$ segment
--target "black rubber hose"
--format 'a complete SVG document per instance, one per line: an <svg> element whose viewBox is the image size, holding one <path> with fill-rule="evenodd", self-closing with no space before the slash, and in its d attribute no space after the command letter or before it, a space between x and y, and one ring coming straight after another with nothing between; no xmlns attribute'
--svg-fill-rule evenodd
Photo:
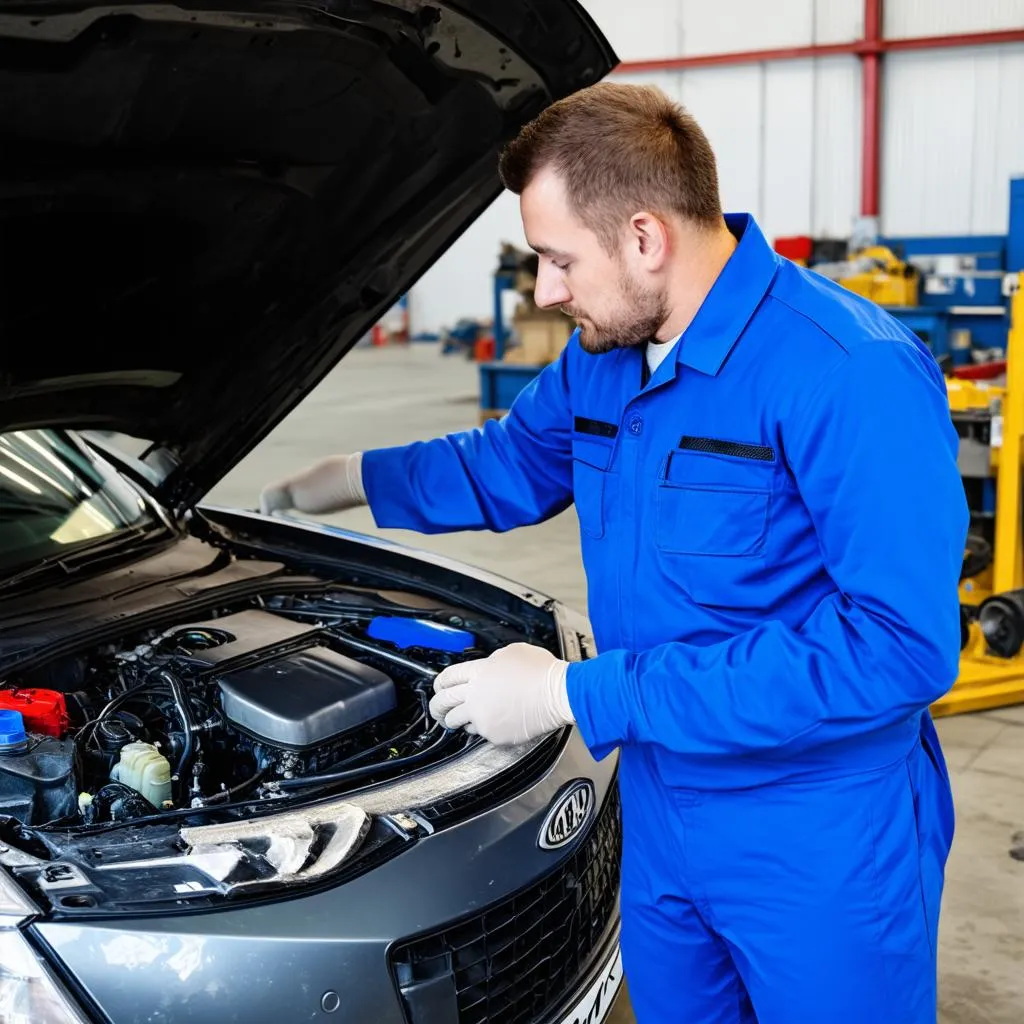
<svg viewBox="0 0 1024 1024"><path fill-rule="evenodd" d="M119 709L122 704L128 703L142 695L158 692L152 687L141 685L117 695L108 702L96 717L84 723L74 738L73 744L75 765L80 777L84 767L82 760L82 752L84 747L95 735L97 726L114 711Z"/></svg>
<svg viewBox="0 0 1024 1024"><path fill-rule="evenodd" d="M413 767L431 759L439 749L449 743L451 734L445 731L430 745L416 754L345 771L318 775L279 780L276 784L282 790L298 789L316 785L330 785L336 783L353 781L397 768Z"/></svg>
<svg viewBox="0 0 1024 1024"><path fill-rule="evenodd" d="M167 684L170 689L183 730L184 745L175 770L183 794L187 792L187 780L194 756L196 724L193 720L187 697L180 679L167 669L161 669L155 673L155 678Z"/></svg>
<svg viewBox="0 0 1024 1024"><path fill-rule="evenodd" d="M421 713L414 722L399 733L358 753L345 758L334 767L335 772L348 765L353 765L392 747L397 747L408 740L409 736L415 732L429 717L425 714ZM424 735L429 735L430 728L424 730Z"/></svg>
<svg viewBox="0 0 1024 1024"><path fill-rule="evenodd" d="M216 793L210 797L205 799L205 805L209 806L217 803L229 801L259 783L267 773L267 769L261 769L252 777L233 787Z"/></svg>

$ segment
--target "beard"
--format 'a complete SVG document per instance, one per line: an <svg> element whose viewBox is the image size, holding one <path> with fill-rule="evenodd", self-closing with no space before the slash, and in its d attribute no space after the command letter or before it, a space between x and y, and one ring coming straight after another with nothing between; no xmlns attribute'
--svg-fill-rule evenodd
<svg viewBox="0 0 1024 1024"><path fill-rule="evenodd" d="M663 292L644 288L635 280L626 276L621 287L617 313L610 313L599 320L569 306L562 307L562 312L576 320L580 329L579 340L584 351L593 354L603 354L619 348L630 348L645 344L652 339L668 318L668 303Z"/></svg>

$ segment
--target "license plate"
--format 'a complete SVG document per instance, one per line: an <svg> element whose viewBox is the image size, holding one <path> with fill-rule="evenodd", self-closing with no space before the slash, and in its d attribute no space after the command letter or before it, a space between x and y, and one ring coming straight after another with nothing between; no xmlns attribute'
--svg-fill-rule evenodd
<svg viewBox="0 0 1024 1024"><path fill-rule="evenodd" d="M598 978L572 1010L560 1020L559 1024L601 1024L609 1015L623 980L621 952L617 944L614 952L606 962Z"/></svg>

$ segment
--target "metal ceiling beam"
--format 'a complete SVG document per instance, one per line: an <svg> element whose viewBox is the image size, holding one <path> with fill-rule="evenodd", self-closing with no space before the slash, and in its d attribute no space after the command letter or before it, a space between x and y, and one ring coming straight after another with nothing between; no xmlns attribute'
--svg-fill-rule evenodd
<svg viewBox="0 0 1024 1024"><path fill-rule="evenodd" d="M806 59L845 55L883 54L889 52L958 48L1024 42L1024 29L893 39L880 38L872 43L864 38L847 42L759 50L730 52L623 62L614 69L613 74L625 74L689 69Z"/></svg>
<svg viewBox="0 0 1024 1024"><path fill-rule="evenodd" d="M618 65L612 73L631 74L744 65L850 55L860 57L862 65L862 147L861 212L863 216L878 217L880 204L881 92L881 58L885 53L972 47L1024 42L1024 29L1004 30L892 39L883 36L883 0L864 0L864 32L861 38L847 42L720 53L624 62Z"/></svg>

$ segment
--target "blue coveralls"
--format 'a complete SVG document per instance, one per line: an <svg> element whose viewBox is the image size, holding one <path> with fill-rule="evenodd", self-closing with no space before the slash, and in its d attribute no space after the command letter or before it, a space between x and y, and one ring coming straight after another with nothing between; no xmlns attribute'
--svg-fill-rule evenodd
<svg viewBox="0 0 1024 1024"><path fill-rule="evenodd" d="M558 361L541 372L502 421L444 439L364 453L362 474L377 525L431 532L467 529L505 530L547 519L576 501L598 658L569 667L568 695L583 737L596 757L620 747L624 824L622 899L624 964L637 1019L654 1024L922 1024L936 1020L936 922L954 818L949 781L927 706L949 689L957 674L960 636L957 587L968 519L943 377L924 345L880 308L775 255L751 216L726 217L739 245L676 349L643 387L643 349L591 356L573 338Z"/></svg>

